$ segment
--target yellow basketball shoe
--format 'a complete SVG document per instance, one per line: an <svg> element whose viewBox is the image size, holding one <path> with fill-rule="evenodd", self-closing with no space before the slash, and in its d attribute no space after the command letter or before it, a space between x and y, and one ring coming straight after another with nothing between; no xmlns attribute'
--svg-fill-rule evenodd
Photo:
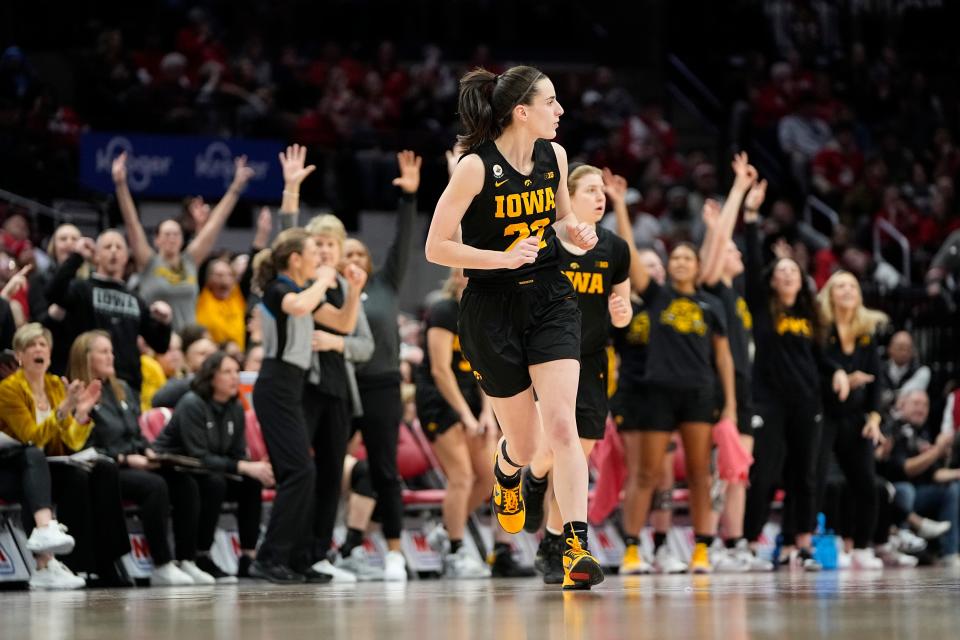
<svg viewBox="0 0 960 640"><path fill-rule="evenodd" d="M499 480L497 462L499 453L495 457L495 481L493 489L493 508L500 526L509 534L518 534L523 528L525 520L525 507L522 495L522 477L515 487L503 487Z"/></svg>
<svg viewBox="0 0 960 640"><path fill-rule="evenodd" d="M638 545L628 545L625 551L620 570L620 575L635 575L648 574L652 572L652 568L648 561L643 556Z"/></svg>
<svg viewBox="0 0 960 640"><path fill-rule="evenodd" d="M604 580L604 575L597 559L581 546L579 538L575 536L566 539L566 547L563 556L564 579L562 585L562 590L587 590Z"/></svg>
<svg viewBox="0 0 960 640"><path fill-rule="evenodd" d="M690 564L689 571L694 574L708 574L712 572L712 567L709 556L709 551L708 546L704 543L697 543L693 551Z"/></svg>

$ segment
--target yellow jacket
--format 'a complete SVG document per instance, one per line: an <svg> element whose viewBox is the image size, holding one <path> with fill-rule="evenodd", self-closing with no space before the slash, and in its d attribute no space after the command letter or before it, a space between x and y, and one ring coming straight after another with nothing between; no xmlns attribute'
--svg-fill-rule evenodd
<svg viewBox="0 0 960 640"><path fill-rule="evenodd" d="M56 410L66 397L66 390L61 378L51 374L45 374L44 379L45 391L52 409L51 413L43 423L37 425L36 416L36 405L30 386L21 368L0 382L0 430L17 440L43 448L48 455L63 455L82 449L94 427L92 421L84 425L79 424L72 415L68 415L62 420L58 420Z"/></svg>

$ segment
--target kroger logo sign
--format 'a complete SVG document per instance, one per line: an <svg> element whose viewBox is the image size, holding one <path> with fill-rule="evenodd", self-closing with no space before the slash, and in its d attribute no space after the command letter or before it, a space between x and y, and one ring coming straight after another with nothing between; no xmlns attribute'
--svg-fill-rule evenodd
<svg viewBox="0 0 960 640"><path fill-rule="evenodd" d="M111 168L113 160L123 152L127 153L128 186L134 191L143 191L149 188L155 176L166 176L170 171L174 159L170 156L137 154L131 141L124 137L114 137L103 147L96 152L96 172L105 172L107 176L111 176Z"/></svg>
<svg viewBox="0 0 960 640"><path fill-rule="evenodd" d="M220 179L225 189L229 187L233 178L235 169L235 155L226 143L218 141L210 144L203 153L196 156L194 162L196 175L201 178ZM254 170L255 174L253 180L265 179L270 165L265 161L252 161L248 158L247 166Z"/></svg>
<svg viewBox="0 0 960 640"><path fill-rule="evenodd" d="M254 174L245 191L244 198L278 200L282 189L282 174L277 157L284 144L278 140L225 139L195 136L163 136L122 133L94 133L85 133L81 139L81 183L106 194L114 190L111 174L112 161L122 152L127 152L128 185L133 193L140 196L178 197L198 195L214 198L222 196L234 177L235 157L247 156L247 166L253 169Z"/></svg>

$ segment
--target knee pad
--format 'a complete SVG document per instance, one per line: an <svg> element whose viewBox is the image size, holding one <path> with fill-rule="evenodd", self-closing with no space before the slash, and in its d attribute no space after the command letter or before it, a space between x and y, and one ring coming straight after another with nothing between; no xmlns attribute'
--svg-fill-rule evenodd
<svg viewBox="0 0 960 640"><path fill-rule="evenodd" d="M651 506L652 511L653 510L673 511L672 489L667 489L665 490L656 490L653 495Z"/></svg>
<svg viewBox="0 0 960 640"><path fill-rule="evenodd" d="M371 498L376 497L371 481L368 464L366 460L360 460L354 466L351 472L350 482L351 490L355 493L359 495Z"/></svg>

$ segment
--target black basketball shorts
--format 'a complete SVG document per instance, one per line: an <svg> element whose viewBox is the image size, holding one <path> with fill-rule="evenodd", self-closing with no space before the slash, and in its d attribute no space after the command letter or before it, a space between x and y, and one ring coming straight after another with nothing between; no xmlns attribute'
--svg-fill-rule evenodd
<svg viewBox="0 0 960 640"><path fill-rule="evenodd" d="M591 354L582 354L581 359L580 377L576 405L576 420L579 437L592 440L598 440L603 439L608 411L607 382L607 374L608 360L607 353L604 349Z"/></svg>
<svg viewBox="0 0 960 640"><path fill-rule="evenodd" d="M463 354L470 362L481 387L491 397L504 398L516 395L531 386L528 366L569 358L580 361L581 316L575 293L569 280L556 268L546 268L518 279L498 278L494 281L471 279L462 296L459 312L459 332Z"/></svg>

